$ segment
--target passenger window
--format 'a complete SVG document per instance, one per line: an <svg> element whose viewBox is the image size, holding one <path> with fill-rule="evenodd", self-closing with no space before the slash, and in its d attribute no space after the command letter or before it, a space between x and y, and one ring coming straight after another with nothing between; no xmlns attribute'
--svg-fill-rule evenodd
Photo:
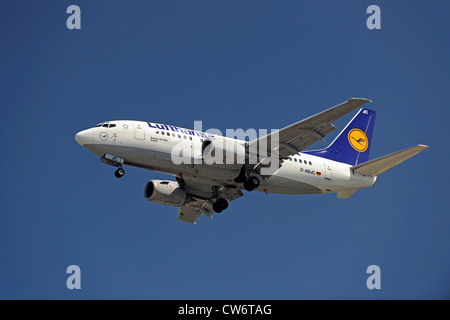
<svg viewBox="0 0 450 320"><path fill-rule="evenodd" d="M302 163L302 161L303 160L299 159L299 163Z"/></svg>
<svg viewBox="0 0 450 320"><path fill-rule="evenodd" d="M182 135L178 134L178 138L181 138L181 136Z"/></svg>
<svg viewBox="0 0 450 320"><path fill-rule="evenodd" d="M154 132L157 134L159 134L159 131Z"/></svg>
<svg viewBox="0 0 450 320"><path fill-rule="evenodd" d="M172 137L175 137L175 133L172 133Z"/></svg>
<svg viewBox="0 0 450 320"><path fill-rule="evenodd" d="M188 139L187 138L184 134L184 139Z"/></svg>
<svg viewBox="0 0 450 320"><path fill-rule="evenodd" d="M190 136L189 139L192 140L192 136Z"/></svg>
<svg viewBox="0 0 450 320"><path fill-rule="evenodd" d="M170 132L166 132L167 136L170 136Z"/></svg>
<svg viewBox="0 0 450 320"><path fill-rule="evenodd" d="M297 162L297 160L298 159L294 158L294 162Z"/></svg>
<svg viewBox="0 0 450 320"><path fill-rule="evenodd" d="M312 165L311 161L309 161L309 165Z"/></svg>

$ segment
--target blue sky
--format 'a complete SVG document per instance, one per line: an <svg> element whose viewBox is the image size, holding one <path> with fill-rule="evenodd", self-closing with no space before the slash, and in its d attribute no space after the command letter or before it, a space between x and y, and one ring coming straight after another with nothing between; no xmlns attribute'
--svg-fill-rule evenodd
<svg viewBox="0 0 450 320"><path fill-rule="evenodd" d="M450 298L450 224L448 192L449 82L449 1L158 1L4 1L0 2L0 106L2 114L0 163L2 167L0 230L0 299L383 299L429 299ZM371 159L420 143L430 145L429 149L381 176L374 188L359 191L346 201L333 195L296 196L250 193L231 203L229 209L212 220L200 216L197 226L176 222L176 208L150 203L143 198L144 185L149 179L171 178L164 174L128 167L126 177L116 180L113 168L100 163L98 159L75 142L73 134L105 120L130 119L167 123L192 129L194 120L202 120L205 128L279 128L319 112L352 97L364 97L374 101L369 107L377 111ZM66 8L73 3L81 7L81 30L66 29ZM366 29L366 8L373 3L381 8L381 30ZM66 267L75 264L81 268L81 290L66 289ZM366 267L375 264L381 268L381 290L366 289ZM335 137L338 131L312 147L323 147ZM334 122L341 130L352 115Z"/></svg>

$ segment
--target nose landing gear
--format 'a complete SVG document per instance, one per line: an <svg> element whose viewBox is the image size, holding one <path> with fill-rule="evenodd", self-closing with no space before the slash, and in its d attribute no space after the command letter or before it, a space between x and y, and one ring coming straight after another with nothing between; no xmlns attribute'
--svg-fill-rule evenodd
<svg viewBox="0 0 450 320"><path fill-rule="evenodd" d="M121 158L110 154L106 154L100 158L100 162L116 167L118 167L114 174L116 178L121 178L125 175L125 171L122 166L124 163L124 159Z"/></svg>
<svg viewBox="0 0 450 320"><path fill-rule="evenodd" d="M125 170L121 167L117 169L114 174L116 178L122 178L125 174Z"/></svg>

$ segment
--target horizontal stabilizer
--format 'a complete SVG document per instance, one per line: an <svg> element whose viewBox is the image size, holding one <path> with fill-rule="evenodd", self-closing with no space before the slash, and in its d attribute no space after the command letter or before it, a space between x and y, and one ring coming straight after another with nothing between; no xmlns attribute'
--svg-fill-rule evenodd
<svg viewBox="0 0 450 320"><path fill-rule="evenodd" d="M358 165L351 167L354 172L366 176L375 177L397 165L408 159L413 156L423 151L429 147L425 145L419 145L412 147L378 158Z"/></svg>
<svg viewBox="0 0 450 320"><path fill-rule="evenodd" d="M355 189L350 189L342 191L338 191L337 193L337 197L340 199L346 199L350 197L352 195L357 191L360 189L358 188L353 188Z"/></svg>

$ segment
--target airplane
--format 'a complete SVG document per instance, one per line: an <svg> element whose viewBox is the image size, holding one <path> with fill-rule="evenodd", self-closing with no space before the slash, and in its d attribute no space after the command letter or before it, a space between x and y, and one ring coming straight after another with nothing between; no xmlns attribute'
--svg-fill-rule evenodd
<svg viewBox="0 0 450 320"><path fill-rule="evenodd" d="M369 161L369 156L376 112L362 106L371 100L360 98L352 98L344 102L317 114L250 141L182 128L176 126L144 121L119 120L100 123L91 128L76 133L75 140L83 147L100 157L100 162L116 167L115 176L119 179L125 175L124 165L172 174L176 180L151 180L146 183L144 190L145 199L151 202L178 207L177 220L195 224L198 217L203 214L211 218L213 213L219 213L228 208L229 202L244 196L243 190L283 194L317 194L336 193L338 198L347 199L359 189L373 187L379 175L429 147L425 145L418 145ZM329 146L323 149L304 151L308 147L337 129L332 122L357 109L361 108ZM224 154L231 155L232 161L206 161L210 159L225 159ZM183 156L184 161L174 161L174 150Z"/></svg>

